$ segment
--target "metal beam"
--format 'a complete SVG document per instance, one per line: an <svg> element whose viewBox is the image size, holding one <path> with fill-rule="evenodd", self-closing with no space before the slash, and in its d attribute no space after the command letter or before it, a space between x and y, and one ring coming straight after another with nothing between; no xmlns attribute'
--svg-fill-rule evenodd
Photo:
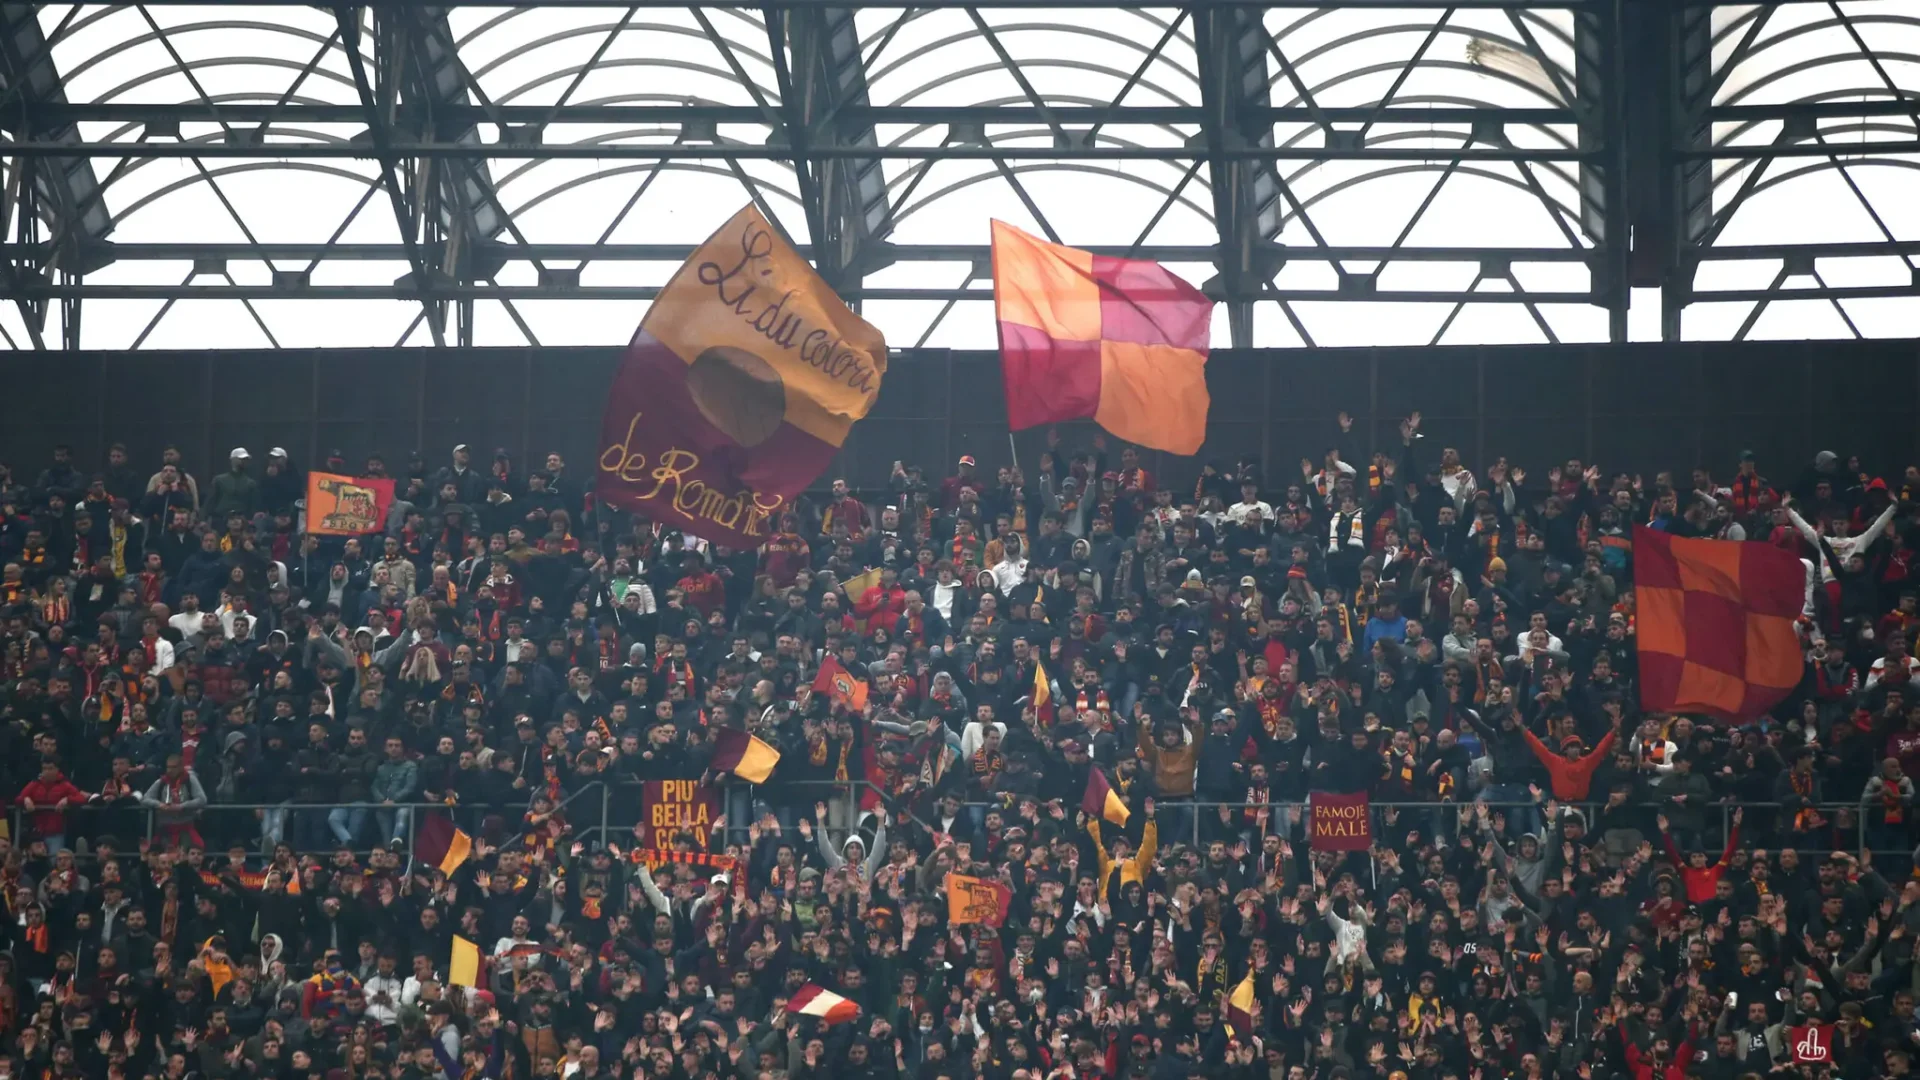
<svg viewBox="0 0 1920 1080"><path fill-rule="evenodd" d="M1283 260L1275 249L1282 224L1280 181L1272 160L1229 157L1227 150L1245 148L1271 150L1275 145L1273 124L1245 119L1271 106L1267 54L1271 43L1258 10L1197 10L1192 13L1205 119L1203 128L1215 222L1221 244L1216 260L1223 292L1239 296L1255 295L1279 273ZM1254 308L1251 300L1231 301L1227 311L1231 347L1252 347Z"/></svg>
<svg viewBox="0 0 1920 1080"><path fill-rule="evenodd" d="M478 145L396 140L390 150L408 157L470 159L578 159L697 161L792 160L793 150L785 145L597 144L542 144L497 143ZM261 145L235 145L214 141L178 143L91 142L76 144L0 141L0 157L182 158L292 160L379 160L373 147L349 142L272 142ZM907 160L1005 160L1192 161L1196 151L1182 146L1099 146L1062 149L1049 145L998 144L990 146L891 145L874 148L851 146L813 146L808 153L814 157L836 159L880 158ZM1373 145L1364 147L1255 146L1223 148L1217 156L1231 160L1325 161L1330 160L1418 161L1577 162L1591 156L1578 150L1546 149L1406 147ZM1773 156L1830 156L1831 147L1720 147L1707 156L1718 158L1755 158ZM1849 155L1920 152L1920 141L1848 144Z"/></svg>
<svg viewBox="0 0 1920 1080"><path fill-rule="evenodd" d="M1500 10L1549 6L1563 10L1609 6L1614 0L1560 0L1543 6L1540 0L1341 0L1340 7L1350 10L1396 10L1419 9ZM863 7L928 10L975 8L1041 8L1065 10L1112 10L1111 0L874 0ZM738 0L544 0L543 5L558 9L621 8L633 6L643 9L738 8ZM1189 7L1264 7L1290 9L1325 8L1326 0L1198 0ZM525 0L458 0L445 6L493 9L523 6ZM148 6L203 6L206 0L148 0ZM301 0L259 0L258 6L311 6ZM370 7L405 7L413 0L372 0ZM1725 0L1664 0L1680 6L1707 6ZM1783 3L1812 3L1824 0L1774 0ZM804 6L804 0L789 6Z"/></svg>
<svg viewBox="0 0 1920 1080"><path fill-rule="evenodd" d="M82 136L74 122L41 115L42 105L58 106L66 101L63 79L53 60L50 41L40 25L38 5L12 2L0 4L0 80L4 80L0 128L56 146L68 146L68 154L50 154L37 161L11 161L9 171L18 173L8 206L16 238L38 240L43 223L50 231L49 243L40 257L6 266L5 275L14 282L56 274L76 279L103 265L81 256L82 245L105 238L115 226L106 208L94 162L84 153ZM35 348L45 348L44 327L49 312L45 304L19 300L19 313ZM81 310L78 301L64 302L61 323L63 341L76 344ZM79 12L76 6L58 25L63 30Z"/></svg>
<svg viewBox="0 0 1920 1080"><path fill-rule="evenodd" d="M242 284L116 285L90 284L51 284L24 288L28 296L115 299L380 299L413 301L418 299L579 300L635 300L655 298L664 286L502 286L487 284L443 284L420 290L408 284L355 286L317 285L290 287ZM1591 300L1587 293L1523 293L1469 292L1454 290L1406 291L1379 290L1372 298L1383 301L1585 304ZM992 300L990 286L968 289L914 288L850 288L842 297L848 300ZM1256 295L1236 296L1209 289L1215 299L1230 302L1237 300L1338 301L1345 295L1333 290L1266 290ZM1893 293L1860 291L1860 295L1889 295ZM0 286L0 298L11 294Z"/></svg>
<svg viewBox="0 0 1920 1080"><path fill-rule="evenodd" d="M403 262L406 258L405 245L368 243L284 243L159 242L103 244L118 262L178 262L198 259L248 261L267 259ZM1592 263L1597 251L1588 248L1335 246L1282 248L1289 262L1381 261L1422 262ZM488 246L481 254L507 263L539 260L680 263L696 249L692 244L540 243L523 245L502 243ZM1920 255L1920 241L1835 242L1794 244L1717 245L1686 252L1689 261L1706 262ZM1095 254L1170 262L1209 262L1219 253L1214 245L1094 245L1083 247ZM887 245L884 258L893 263L964 262L986 259L991 252L986 245L946 244ZM0 243L0 259L28 257L45 250L46 244ZM812 247L803 243L796 248L803 257L813 258Z"/></svg>
<svg viewBox="0 0 1920 1080"><path fill-rule="evenodd" d="M877 238L888 230L892 207L880 155L880 141L870 114L866 66L852 8L803 6L791 8L769 7L766 12L776 56L785 56L787 137L803 160L797 162L803 197L813 203L809 221L816 267L831 285L851 289L869 272L881 268ZM871 156L814 156L823 147L862 149Z"/></svg>
<svg viewBox="0 0 1920 1080"><path fill-rule="evenodd" d="M1197 124L1204 118L1202 105L1050 105L1045 109L1016 102L992 105L905 105L843 104L828 115L852 128L871 124L940 125L955 122L996 123L1037 123L1050 114L1067 126ZM442 125L500 124L544 125L674 124L696 121L724 124L766 124L767 112L756 105L584 103L549 106L455 103L434 103L431 116ZM1325 118L1338 122L1360 122L1378 117L1382 123L1467 125L1488 118L1519 124L1565 124L1574 122L1572 110L1550 107L1506 108L1411 104L1388 108L1322 106L1317 109L1270 105L1248 110L1247 122L1288 123ZM353 105L295 103L222 102L219 114L236 122L274 122L289 126L361 122L360 107ZM184 116L179 105L120 102L83 102L41 106L44 115L61 123L90 122L136 123L208 120L204 115ZM1764 119L1805 112L1831 116L1904 115L1904 109L1880 109L1881 101L1830 105L1728 106L1716 111L1716 119ZM405 122L425 111L402 97L395 114Z"/></svg>
<svg viewBox="0 0 1920 1080"><path fill-rule="evenodd" d="M271 285L186 283L163 285L125 285L84 282L0 285L0 299L83 299L160 300L211 299L258 300L388 300L413 302L423 300L643 300L655 298L663 286L502 286L491 284L444 284L421 290L408 284L355 286L339 285L275 286ZM1728 302L1877 299L1920 296L1920 282L1904 285L1726 290L1694 293L1693 302ZM1588 292L1479 292L1463 290L1382 290L1369 293L1368 301L1458 304L1591 305L1592 299ZM847 300L992 301L991 288L859 288L847 289ZM1255 294L1237 296L1212 289L1207 294L1218 301L1339 302L1350 298L1337 290L1268 289Z"/></svg>
<svg viewBox="0 0 1920 1080"><path fill-rule="evenodd" d="M380 185L386 192L407 259L417 280L428 281L431 275L415 233L413 218L398 179L399 161L391 149L391 134L381 102L367 73L361 53L360 9L349 5L336 5L335 14L343 46L364 111L371 141L379 155ZM444 308L422 299L423 310L434 345L446 347Z"/></svg>

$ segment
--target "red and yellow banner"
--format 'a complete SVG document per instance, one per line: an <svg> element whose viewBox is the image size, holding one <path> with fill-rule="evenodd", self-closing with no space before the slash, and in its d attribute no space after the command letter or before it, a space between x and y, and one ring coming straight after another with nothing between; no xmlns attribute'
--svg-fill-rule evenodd
<svg viewBox="0 0 1920 1080"><path fill-rule="evenodd" d="M338 474L315 472L309 474L306 496L307 533L318 535L360 535L384 530L388 511L394 500L394 481L389 478L354 477Z"/></svg>
<svg viewBox="0 0 1920 1080"><path fill-rule="evenodd" d="M1346 794L1315 792L1310 795L1310 845L1313 850L1336 851L1364 851L1371 847L1372 839L1369 797L1365 792Z"/></svg>
<svg viewBox="0 0 1920 1080"><path fill-rule="evenodd" d="M879 331L855 315L754 207L743 208L688 259L654 300L610 389L603 425L596 492L608 503L724 545L753 549L773 533L786 504L827 468L855 422L867 414L877 397L887 364L886 345Z"/></svg>
<svg viewBox="0 0 1920 1080"><path fill-rule="evenodd" d="M1772 545L1674 536L1663 531L1636 526L1633 531L1637 650L1644 711L1703 713L1738 721L1755 719L1783 701L1801 681L1804 661L1797 626L1805 601L1805 570L1796 555Z"/></svg>
<svg viewBox="0 0 1920 1080"><path fill-rule="evenodd" d="M1210 399L1205 378L1213 303L1190 284L1153 262L1102 256L1046 242L1002 222L992 222L994 293L1009 423L1014 430L1088 416L1119 438L1176 454L1194 454L1203 444Z"/></svg>
<svg viewBox="0 0 1920 1080"><path fill-rule="evenodd" d="M833 704L853 713L863 713L868 699L869 688L866 682L854 678L836 658L828 655L824 660L813 684L814 693L828 693Z"/></svg>
<svg viewBox="0 0 1920 1080"><path fill-rule="evenodd" d="M949 903L949 923L955 925L977 923L992 927L1000 927L1006 919L1012 896L1011 888L1002 883L986 879L949 873L944 879Z"/></svg>
<svg viewBox="0 0 1920 1080"><path fill-rule="evenodd" d="M684 780L650 780L643 784L641 818L636 829L636 846L643 848L671 848L675 837L682 832L692 832L697 848L706 849L713 822L721 813L721 795L715 786Z"/></svg>

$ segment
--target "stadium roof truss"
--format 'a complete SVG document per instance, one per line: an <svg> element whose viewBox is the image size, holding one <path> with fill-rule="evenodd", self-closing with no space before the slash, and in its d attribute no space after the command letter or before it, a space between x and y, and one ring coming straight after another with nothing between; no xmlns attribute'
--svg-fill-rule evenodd
<svg viewBox="0 0 1920 1080"><path fill-rule="evenodd" d="M1767 4L1621 0L1353 0L1337 5L1206 0L1170 7L1008 0L738 5L563 0L525 7L491 3L0 4L0 337L21 349L336 345L601 344L623 340L679 261L743 202L756 203L898 347L992 344L986 219L996 216L1076 247L1162 260L1221 299L1215 342L1254 346L1905 336L1920 322L1920 14L1908 0L1812 0Z"/></svg>

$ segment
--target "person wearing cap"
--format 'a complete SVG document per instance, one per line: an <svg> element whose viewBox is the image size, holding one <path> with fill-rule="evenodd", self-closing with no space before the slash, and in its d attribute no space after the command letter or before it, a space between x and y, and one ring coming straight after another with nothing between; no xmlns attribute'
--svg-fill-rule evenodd
<svg viewBox="0 0 1920 1080"><path fill-rule="evenodd" d="M942 480L939 493L939 509L951 511L961 504L960 494L964 490L971 490L977 495L985 491L985 483L975 474L976 460L970 453L959 456L955 474Z"/></svg>
<svg viewBox="0 0 1920 1080"><path fill-rule="evenodd" d="M260 507L268 513L277 513L293 510L297 501L305 497L305 481L303 473L293 465L285 448L275 446L268 451L263 478L260 482Z"/></svg>
<svg viewBox="0 0 1920 1080"><path fill-rule="evenodd" d="M1619 735L1620 716L1615 715L1612 726L1590 752L1583 753L1584 745L1578 734L1569 734L1560 740L1560 752L1556 754L1526 726L1521 728L1524 738L1551 778L1551 789L1555 798L1567 803L1587 801L1593 772L1611 759L1611 751Z"/></svg>
<svg viewBox="0 0 1920 1080"><path fill-rule="evenodd" d="M452 484L454 491L452 502L467 505L479 505L485 500L487 491L487 477L470 467L471 457L467 443L459 443L453 447L450 464L438 470L432 477L430 491L442 492L447 485Z"/></svg>
<svg viewBox="0 0 1920 1080"><path fill-rule="evenodd" d="M210 519L216 522L224 521L228 514L238 513L250 520L260 506L259 484L248 472L250 454L245 447L237 447L230 451L228 471L215 477L205 510Z"/></svg>

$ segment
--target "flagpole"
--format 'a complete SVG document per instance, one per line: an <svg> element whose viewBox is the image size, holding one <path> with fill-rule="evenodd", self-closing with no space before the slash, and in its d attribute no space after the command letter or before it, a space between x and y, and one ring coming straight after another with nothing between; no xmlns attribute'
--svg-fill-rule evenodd
<svg viewBox="0 0 1920 1080"><path fill-rule="evenodd" d="M1018 469L1018 464L1017 447L1015 441L1014 433L1010 429L1008 436L1012 464L1015 469Z"/></svg>

